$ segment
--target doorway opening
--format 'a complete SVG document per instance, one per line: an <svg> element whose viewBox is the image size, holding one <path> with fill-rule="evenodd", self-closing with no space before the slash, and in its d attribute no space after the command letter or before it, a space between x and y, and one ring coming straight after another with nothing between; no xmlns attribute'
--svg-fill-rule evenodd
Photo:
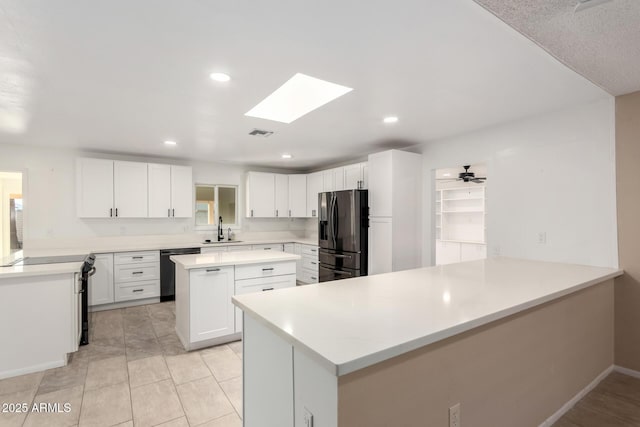
<svg viewBox="0 0 640 427"><path fill-rule="evenodd" d="M22 181L22 173L18 172L6 172L0 171L0 259L9 256L18 251L22 250L23 244L23 225L24 215Z"/></svg>
<svg viewBox="0 0 640 427"><path fill-rule="evenodd" d="M433 234L435 242L435 265L442 265L474 260L483 259L487 257L486 234L486 207L487 169L484 163L439 169L435 171L434 227Z"/></svg>

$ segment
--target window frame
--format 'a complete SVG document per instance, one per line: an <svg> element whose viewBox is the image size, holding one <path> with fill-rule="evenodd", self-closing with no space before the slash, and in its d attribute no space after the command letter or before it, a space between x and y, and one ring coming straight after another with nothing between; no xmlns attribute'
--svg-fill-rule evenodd
<svg viewBox="0 0 640 427"><path fill-rule="evenodd" d="M239 189L239 186L230 184L216 184L196 183L194 186L194 199L193 203L194 207L194 228L197 230L215 230L218 226L217 220L219 217L219 188L232 188L235 192L235 218L234 223L223 223L223 227L227 228L236 229L240 229L239 218L240 220L238 203L239 197L238 193ZM208 187L214 189L213 214L214 224L201 225L197 223L197 205L199 202L197 199L197 187ZM212 203L208 201L201 201L201 203Z"/></svg>

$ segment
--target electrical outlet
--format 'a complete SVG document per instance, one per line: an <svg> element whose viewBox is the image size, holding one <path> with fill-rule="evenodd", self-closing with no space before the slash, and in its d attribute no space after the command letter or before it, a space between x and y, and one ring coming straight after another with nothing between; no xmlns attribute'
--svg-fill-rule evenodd
<svg viewBox="0 0 640 427"><path fill-rule="evenodd" d="M313 427L313 414L306 408L304 408L304 427Z"/></svg>
<svg viewBox="0 0 640 427"><path fill-rule="evenodd" d="M538 243L541 244L546 244L547 240L547 236L546 232L543 231L538 233Z"/></svg>
<svg viewBox="0 0 640 427"><path fill-rule="evenodd" d="M460 421L460 403L458 403L449 408L449 427L459 427L461 426Z"/></svg>
<svg viewBox="0 0 640 427"><path fill-rule="evenodd" d="M493 245L492 252L493 256L500 256L501 254L501 250L500 246L496 246L498 245L494 246Z"/></svg>

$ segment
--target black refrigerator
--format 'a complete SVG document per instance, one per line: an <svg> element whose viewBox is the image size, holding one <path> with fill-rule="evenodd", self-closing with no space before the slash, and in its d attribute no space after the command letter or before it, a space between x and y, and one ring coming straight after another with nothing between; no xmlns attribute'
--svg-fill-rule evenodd
<svg viewBox="0 0 640 427"><path fill-rule="evenodd" d="M319 278L319 282L325 282L367 275L368 257L368 190L345 190L341 191L319 193Z"/></svg>

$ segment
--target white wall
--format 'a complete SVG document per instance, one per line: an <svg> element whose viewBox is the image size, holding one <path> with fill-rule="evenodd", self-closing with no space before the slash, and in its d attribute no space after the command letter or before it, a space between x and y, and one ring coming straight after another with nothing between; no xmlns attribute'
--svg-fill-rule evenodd
<svg viewBox="0 0 640 427"><path fill-rule="evenodd" d="M617 248L615 182L615 147L614 98L607 99L542 116L522 120L427 144L422 147L426 188L423 201L425 210L423 265L433 265L432 212L434 169L484 162L487 166L487 226L488 256L499 255L542 260L617 267L618 263ZM538 244L538 232L546 232L547 244Z"/></svg>
<svg viewBox="0 0 640 427"><path fill-rule="evenodd" d="M193 219L82 219L76 217L75 182L75 159L82 156L113 159L188 165L193 167L194 183L238 185L240 191L238 196L240 224L243 231L260 232L285 231L298 231L303 235L308 221L304 219L252 219L244 218L244 175L247 170L261 170L257 168L250 168L227 164L206 162L193 162L182 160L153 158L138 156L127 156L66 150L60 150L4 144L0 144L0 170L24 171L25 246L42 239L58 239L112 236L161 235L192 233L196 232ZM207 233L214 234L215 230Z"/></svg>

